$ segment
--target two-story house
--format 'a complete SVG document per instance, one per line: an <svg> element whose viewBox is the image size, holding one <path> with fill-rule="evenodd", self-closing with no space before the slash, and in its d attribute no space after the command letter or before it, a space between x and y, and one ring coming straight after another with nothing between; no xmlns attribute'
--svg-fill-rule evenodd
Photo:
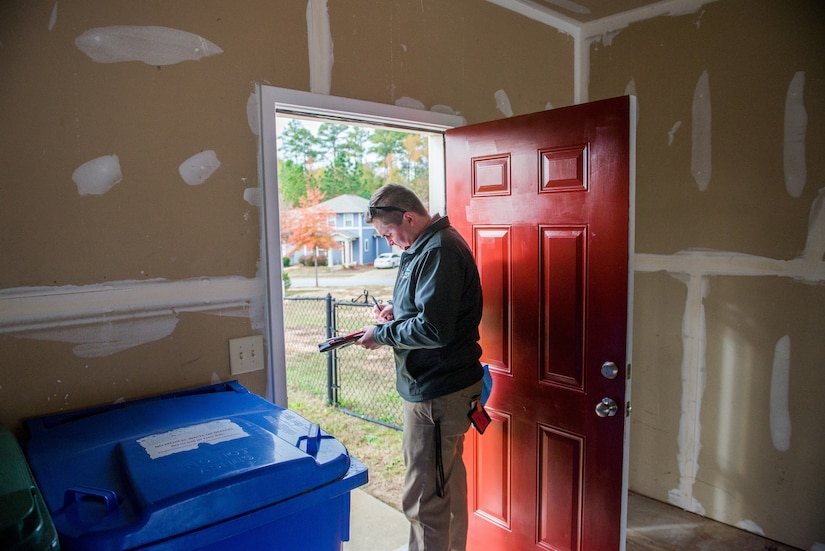
<svg viewBox="0 0 825 551"><path fill-rule="evenodd" d="M372 225L368 224L364 221L364 214L370 202L365 198L350 194L335 197L319 204L331 213L329 224L333 229L332 238L339 244L339 248L321 252L321 256L326 256L328 266L341 265L347 266L354 265L372 264L378 255L392 250L385 240L376 233ZM292 262L296 262L311 251L294 251L290 254Z"/></svg>

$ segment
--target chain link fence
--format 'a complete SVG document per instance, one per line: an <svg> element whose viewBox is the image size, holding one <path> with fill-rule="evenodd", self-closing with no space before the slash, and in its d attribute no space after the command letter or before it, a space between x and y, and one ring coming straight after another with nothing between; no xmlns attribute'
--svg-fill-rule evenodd
<svg viewBox="0 0 825 551"><path fill-rule="evenodd" d="M358 346L350 346L326 353L319 353L317 344L329 337L349 334L373 323L371 296L365 291L363 300L339 301L329 295L325 297L292 297L284 299L286 364L287 385L304 391L347 413L400 430L402 423L401 415L402 401L395 389L395 370L392 349L385 347L370 351Z"/></svg>

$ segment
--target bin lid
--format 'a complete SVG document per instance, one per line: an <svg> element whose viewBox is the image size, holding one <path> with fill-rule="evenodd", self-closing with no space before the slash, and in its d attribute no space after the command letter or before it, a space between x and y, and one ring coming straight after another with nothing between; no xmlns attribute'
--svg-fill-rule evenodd
<svg viewBox="0 0 825 551"><path fill-rule="evenodd" d="M277 407L233 382L91 410L28 420L31 437L25 451L62 541L77 541L83 549L129 549L223 522L252 511L289 500L333 483L346 475L351 461L345 446L293 411Z"/></svg>

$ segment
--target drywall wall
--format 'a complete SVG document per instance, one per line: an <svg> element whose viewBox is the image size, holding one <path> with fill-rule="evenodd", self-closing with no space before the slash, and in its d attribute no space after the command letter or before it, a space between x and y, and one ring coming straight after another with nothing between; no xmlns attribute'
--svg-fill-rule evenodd
<svg viewBox="0 0 825 551"><path fill-rule="evenodd" d="M610 37L609 45L597 39L590 47L590 98L611 97L631 88L638 100L636 257L630 481L632 489L686 509L806 549L825 539L825 483L820 475L825 449L820 435L825 409L819 396L825 377L818 366L825 352L825 161L814 153L825 147L825 69L821 53L825 44L825 8L815 2L721 1L686 14L633 23Z"/></svg>
<svg viewBox="0 0 825 551"><path fill-rule="evenodd" d="M570 36L481 0L291 1L202 2L195 6L152 1L91 0L84 2L9 0L0 3L0 259L0 421L14 425L27 416L86 407L229 379L227 339L260 331L263 318L256 127L250 121L255 83L407 106L459 114L472 123L568 105L574 101L574 43ZM594 41L588 48L588 97L598 99L632 92L638 96L636 275L631 485L638 491L805 548L822 541L823 450L820 438L824 300L821 279L821 202L824 99L822 7L812 1L718 0L695 12L634 23ZM267 387L261 372L238 377L259 394ZM103 43L93 46L77 39L91 30Z"/></svg>
<svg viewBox="0 0 825 551"><path fill-rule="evenodd" d="M291 1L205 2L194 6L163 2L94 0L82 3L13 0L0 4L0 121L0 259L0 422L17 427L24 417L93 406L230 379L227 340L264 331L266 311L262 257L256 83L457 114L478 122L500 117L504 96L514 112L528 112L572 102L572 40L567 35L487 3L470 0L451 2ZM240 375L240 381L261 395L268 389L265 372Z"/></svg>

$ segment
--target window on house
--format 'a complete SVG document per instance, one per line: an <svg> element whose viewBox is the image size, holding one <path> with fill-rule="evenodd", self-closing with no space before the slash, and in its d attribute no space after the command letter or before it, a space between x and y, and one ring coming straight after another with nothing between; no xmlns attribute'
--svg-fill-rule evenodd
<svg viewBox="0 0 825 551"><path fill-rule="evenodd" d="M343 216L343 226L346 227L352 227L355 225L354 220L354 213L344 213Z"/></svg>

